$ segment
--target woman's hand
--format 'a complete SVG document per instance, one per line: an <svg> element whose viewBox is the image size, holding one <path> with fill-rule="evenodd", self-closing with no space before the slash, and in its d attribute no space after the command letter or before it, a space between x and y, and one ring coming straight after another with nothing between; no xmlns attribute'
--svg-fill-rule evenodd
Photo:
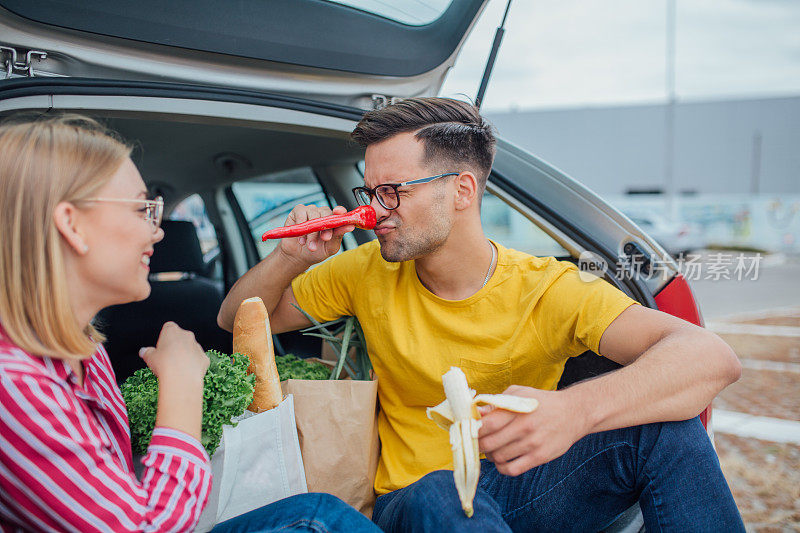
<svg viewBox="0 0 800 533"><path fill-rule="evenodd" d="M173 322L166 322L162 328L156 347L148 347L140 349L140 354L159 381L159 389L156 426L171 428L185 433L200 441L203 404L203 379L208 368L210 361L201 347L196 341L193 333L182 329Z"/></svg>
<svg viewBox="0 0 800 533"><path fill-rule="evenodd" d="M140 350L140 355L150 369L154 373L161 383L184 383L188 385L202 383L209 364L209 360L201 346L197 343L193 332L182 329L175 322L166 322L162 327L156 347L145 347Z"/></svg>

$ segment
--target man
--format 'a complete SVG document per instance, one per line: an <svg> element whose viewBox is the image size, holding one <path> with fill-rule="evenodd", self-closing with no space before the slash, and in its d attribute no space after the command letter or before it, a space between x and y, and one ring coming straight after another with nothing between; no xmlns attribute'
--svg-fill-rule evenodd
<svg viewBox="0 0 800 533"><path fill-rule="evenodd" d="M307 270L337 252L347 227L282 241L279 247L238 281L227 296L218 315L219 324L230 331L236 309L243 299L257 294L266 302L274 333L306 327L309 321L291 305L297 304L321 322L352 314L361 322L379 384L381 456L374 488L379 495L372 520L388 531L449 531L598 530L639 500L648 530L743 530L742 522L709 441L696 417L724 387L738 379L741 369L735 354L716 335L667 314L642 307L603 280L583 281L573 265L509 250L485 238L480 222L480 201L494 157L495 141L490 127L470 104L442 98L411 98L365 115L352 134L365 148L365 185L354 190L356 197L376 208L378 239ZM484 412L479 444L485 455L472 518L464 517L454 485L448 435L426 418L425 408L443 401L441 377L452 366L460 366L477 393L510 393L540 400L534 413ZM560 391L554 391L567 359L591 349L625 367ZM297 205L286 221L289 225L329 214L330 209Z"/></svg>

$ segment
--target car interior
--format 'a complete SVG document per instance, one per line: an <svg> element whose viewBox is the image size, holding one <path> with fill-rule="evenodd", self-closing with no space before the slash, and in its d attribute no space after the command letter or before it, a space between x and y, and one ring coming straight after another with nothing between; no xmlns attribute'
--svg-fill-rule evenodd
<svg viewBox="0 0 800 533"><path fill-rule="evenodd" d="M203 261L199 239L193 223L189 221L173 220L163 220L164 239L155 245L151 263L151 294L146 300L108 307L96 317L96 324L108 338L105 345L113 364L117 378L122 381L136 370L145 367L144 361L134 356L142 346L155 346L162 326L166 321L174 321L182 328L194 332L197 342L206 350L212 349L225 353L230 351L233 336L217 326L216 317L224 296L221 285L208 277L207 265Z"/></svg>
<svg viewBox="0 0 800 533"><path fill-rule="evenodd" d="M136 355L140 347L154 345L164 322L171 320L194 333L202 347L227 353L231 348L231 334L217 327L216 317L225 292L239 276L238 270L228 259L231 242L226 240L215 198L219 191L235 198L234 187L241 197L232 204L243 207L232 216L241 232L235 247L246 252L248 265L268 254L258 251L260 241L248 225L282 224L288 211L304 197L292 197L293 189L312 188L311 200L325 199L325 195L311 168L318 166L328 168L348 166L354 180L361 180L356 164L362 157L362 150L346 138L219 124L95 116L134 146L133 157L149 189L165 198L164 239L156 244L150 266L151 294L146 300L106 308L96 318L97 325L107 337L106 347L120 383L145 364ZM281 181L288 181L289 196L281 204L266 210L251 211L247 186L231 187L234 182L268 189L272 186L281 189ZM320 343L297 334L281 335L277 347L305 355L319 353ZM202 243L196 227L198 220L209 224ZM193 213L181 209L180 204L188 197L195 208Z"/></svg>
<svg viewBox="0 0 800 533"><path fill-rule="evenodd" d="M351 209L355 204L350 189L362 182L363 150L343 134L313 132L274 124L227 124L223 121L177 120L173 118L95 115L134 146L133 158L152 193L165 197L164 240L157 244L151 262L151 296L144 301L106 308L96 318L98 326L107 336L107 346L119 383L145 364L136 355L140 346L155 345L162 324L169 319L194 332L203 348L230 351L231 335L217 327L216 315L225 293L245 269L267 255L276 244L259 242L262 231L283 224L287 213L298 203L341 204ZM504 245L520 249L527 244L514 240L512 228L524 224L531 227L520 235L533 238L543 249L526 251L574 261L568 251L504 203L487 193L483 209L488 235ZM560 387L619 366L589 352L568 362ZM292 353L304 357L319 355L322 342L295 332L276 336L276 353ZM372 238L371 232L358 230L344 241L343 249L351 248Z"/></svg>

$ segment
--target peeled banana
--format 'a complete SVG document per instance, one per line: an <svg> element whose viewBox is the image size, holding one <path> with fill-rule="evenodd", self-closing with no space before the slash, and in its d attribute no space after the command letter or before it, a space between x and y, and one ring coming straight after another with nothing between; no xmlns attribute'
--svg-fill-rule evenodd
<svg viewBox="0 0 800 533"><path fill-rule="evenodd" d="M480 455L478 447L478 431L481 426L480 415L476 406L483 404L487 404L497 408L523 413L533 412L538 405L537 399L500 394L482 394L476 396L475 391L470 389L464 372L459 367L452 367L442 377L446 400L434 407L427 408L427 416L443 429L449 431L453 458L454 481L462 507L467 517L471 517L473 513L472 503L476 492L480 471Z"/></svg>

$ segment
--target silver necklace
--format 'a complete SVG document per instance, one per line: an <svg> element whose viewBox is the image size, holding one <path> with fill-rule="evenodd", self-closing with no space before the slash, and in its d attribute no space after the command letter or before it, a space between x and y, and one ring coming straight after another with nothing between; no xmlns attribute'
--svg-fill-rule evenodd
<svg viewBox="0 0 800 533"><path fill-rule="evenodd" d="M492 257L489 268L487 272L481 288L485 287L488 282L490 278L495 261L496 257L496 251L494 245L490 242L492 253Z"/></svg>

